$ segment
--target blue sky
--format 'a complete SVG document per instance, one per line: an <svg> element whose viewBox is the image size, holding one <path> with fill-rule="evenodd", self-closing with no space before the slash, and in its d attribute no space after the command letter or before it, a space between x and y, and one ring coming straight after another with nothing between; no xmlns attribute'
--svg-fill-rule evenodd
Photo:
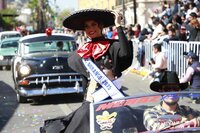
<svg viewBox="0 0 200 133"><path fill-rule="evenodd" d="M48 0L51 2L49 3L52 7L53 6L52 3L53 5L55 1L56 1L56 3L60 10L67 9L73 9L74 8L76 10L78 6L78 0L52 0Z"/></svg>

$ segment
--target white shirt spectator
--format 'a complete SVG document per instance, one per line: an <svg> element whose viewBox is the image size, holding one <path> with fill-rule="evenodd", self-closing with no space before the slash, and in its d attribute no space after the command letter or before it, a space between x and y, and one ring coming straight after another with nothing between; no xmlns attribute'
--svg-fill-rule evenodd
<svg viewBox="0 0 200 133"><path fill-rule="evenodd" d="M156 53L154 57L155 63L156 64L152 64L152 67L155 69L166 69L167 67L167 58L164 52L160 52Z"/></svg>
<svg viewBox="0 0 200 133"><path fill-rule="evenodd" d="M152 38L152 40L156 39L163 30L163 26L160 24L158 24L155 28L154 30L151 38Z"/></svg>

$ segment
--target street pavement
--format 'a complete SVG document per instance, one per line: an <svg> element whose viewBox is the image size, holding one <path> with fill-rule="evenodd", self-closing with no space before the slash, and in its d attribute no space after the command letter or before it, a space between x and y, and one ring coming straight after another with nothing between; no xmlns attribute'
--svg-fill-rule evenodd
<svg viewBox="0 0 200 133"><path fill-rule="evenodd" d="M39 133L40 126L43 126L45 120L67 115L81 106L82 100L80 96L76 94L62 95L49 96L43 97L43 99L37 103L30 101L25 104L19 104L16 100L16 94L14 90L14 86L12 78L11 71L0 71L0 132L3 133ZM129 96L134 95L139 95L143 94L156 93L149 89L150 78L145 77L144 71L139 71L131 68L124 72L122 78L122 88L124 93ZM200 109L200 107L195 104L191 104L191 102L187 102L186 104L190 104L191 107L195 107Z"/></svg>
<svg viewBox="0 0 200 133"><path fill-rule="evenodd" d="M21 104L17 103L16 99L16 95L14 90L14 86L12 78L11 71L7 71L3 70L5 71L0 71L0 132L3 133L39 133L39 129L43 124L46 119L54 118L60 116L64 116L77 109L81 104L82 100L79 95L75 94L56 96L51 96L43 98L40 102L36 103L30 102L25 104ZM130 95L150 93L153 92L148 88L149 83L149 79L142 79L142 76L131 71L125 71L123 75L122 80L123 90L126 95Z"/></svg>

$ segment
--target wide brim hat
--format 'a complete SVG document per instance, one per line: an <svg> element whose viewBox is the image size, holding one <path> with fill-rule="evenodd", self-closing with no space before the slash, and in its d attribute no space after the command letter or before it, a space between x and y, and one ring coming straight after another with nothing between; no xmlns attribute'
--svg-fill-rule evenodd
<svg viewBox="0 0 200 133"><path fill-rule="evenodd" d="M177 91L181 91L187 89L188 85L188 82L184 83L180 83L179 81L178 74L177 76L176 72L172 71L166 71L162 74L161 75L161 76L156 79L154 79L154 80L150 85L150 89L156 92L164 92Z"/></svg>
<svg viewBox="0 0 200 133"><path fill-rule="evenodd" d="M104 28L106 27L113 26L114 24L114 15L111 10L95 9L83 9L85 10L80 10L75 12L64 19L63 24L64 27L74 30L84 30L84 22L87 20L94 20L98 22L102 23Z"/></svg>

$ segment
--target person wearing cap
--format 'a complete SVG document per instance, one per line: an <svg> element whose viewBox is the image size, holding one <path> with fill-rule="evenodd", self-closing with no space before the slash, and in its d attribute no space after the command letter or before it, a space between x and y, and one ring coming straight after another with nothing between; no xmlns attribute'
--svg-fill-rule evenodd
<svg viewBox="0 0 200 133"><path fill-rule="evenodd" d="M160 104L155 106L152 108L146 109L143 116L143 123L146 129L150 131L158 131L167 129L180 128L185 128L191 124L195 127L200 127L200 112L191 108L188 106L183 105L179 105L178 103L180 96L178 93L175 94L171 93L173 94L162 95ZM186 89L188 85L188 83L180 83L179 80L178 76L176 72L170 71L166 71L164 75L159 79L161 80L156 80L150 84L151 91L152 90L157 92L161 92L180 91ZM175 117L176 115L178 118L174 120L162 121L159 119L163 116L170 116L170 115Z"/></svg>
<svg viewBox="0 0 200 133"><path fill-rule="evenodd" d="M86 96L85 100L81 106L66 117L67 121L64 123L65 127L65 133L90 133L89 122L89 106L91 102L94 102L94 97L102 100L110 98L120 97L125 97L120 89L121 85L116 81L122 76L122 72L130 66L131 66L133 57L133 48L128 41L123 31L121 24L122 16L119 12L115 11L106 10L98 9L86 9L77 11L64 19L63 23L64 27L74 30L81 30L85 32L91 41L85 43L79 46L79 48L69 56L68 61L69 66L75 71L83 75L83 88L86 88ZM103 28L112 26L115 26L117 30L119 39L106 39L102 33ZM112 95L110 95L110 91L108 89L112 90ZM98 81L102 79L106 79L101 82ZM95 93L99 91L103 93ZM57 131L51 131L54 132L59 132ZM53 128L54 130L57 128ZM108 87L113 86L110 88Z"/></svg>
<svg viewBox="0 0 200 133"><path fill-rule="evenodd" d="M199 58L194 52L190 51L191 52L186 53L186 57L188 65L189 65L184 76L184 78L183 76L180 80L181 83L190 82L190 88L195 90L199 90L200 92L200 65ZM195 100L192 102L196 103L200 103L200 98L196 98L192 99Z"/></svg>

